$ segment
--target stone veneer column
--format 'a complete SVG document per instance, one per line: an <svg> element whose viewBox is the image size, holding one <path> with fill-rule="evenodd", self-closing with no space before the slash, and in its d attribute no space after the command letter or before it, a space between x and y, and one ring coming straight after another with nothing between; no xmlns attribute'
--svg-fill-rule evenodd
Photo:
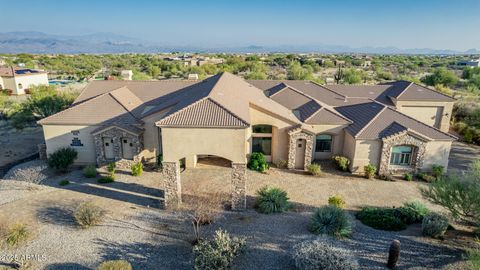
<svg viewBox="0 0 480 270"><path fill-rule="evenodd" d="M423 165L426 149L426 142L420 139L405 132L400 134L395 135L382 139L383 144L379 167L378 175L383 175L391 173L396 173L395 169L390 169L390 160L392 147L397 146L405 145L410 146L414 146L414 150L412 158L412 166L409 168L401 168L401 172L408 171L418 171Z"/></svg>
<svg viewBox="0 0 480 270"><path fill-rule="evenodd" d="M163 162L164 194L165 204L165 208L174 207L181 203L181 189L180 168L178 162Z"/></svg>
<svg viewBox="0 0 480 270"><path fill-rule="evenodd" d="M235 211L241 211L246 209L246 163L232 163L232 177L231 181L232 187L232 204L231 208Z"/></svg>
<svg viewBox="0 0 480 270"><path fill-rule="evenodd" d="M310 165L312 161L313 145L313 140L314 136L310 134L301 131L297 131L295 132L289 133L289 144L288 161L287 168L290 169L295 169L295 162L297 145L297 141L300 139L304 139L306 144L305 147L305 152L304 169L305 169Z"/></svg>
<svg viewBox="0 0 480 270"><path fill-rule="evenodd" d="M42 143L37 145L39 153L39 159L44 160L48 159L47 158L46 145L45 143Z"/></svg>

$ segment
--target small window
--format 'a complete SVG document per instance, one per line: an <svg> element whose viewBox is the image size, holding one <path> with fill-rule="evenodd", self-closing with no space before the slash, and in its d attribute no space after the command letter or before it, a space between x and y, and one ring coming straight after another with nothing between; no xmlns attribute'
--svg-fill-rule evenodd
<svg viewBox="0 0 480 270"><path fill-rule="evenodd" d="M272 138L270 137L254 137L252 140L252 152L260 152L267 156L271 155L271 148Z"/></svg>
<svg viewBox="0 0 480 270"><path fill-rule="evenodd" d="M392 152L390 160L390 164L392 165L407 166L411 164L413 149L413 147L409 146L395 146L392 148Z"/></svg>
<svg viewBox="0 0 480 270"><path fill-rule="evenodd" d="M270 125L254 125L252 128L252 132L255 133L262 133L271 134L272 132L272 126Z"/></svg>
<svg viewBox="0 0 480 270"><path fill-rule="evenodd" d="M107 142L106 141L105 146L109 146L109 143Z"/></svg>
<svg viewBox="0 0 480 270"><path fill-rule="evenodd" d="M20 83L19 82L18 87L19 89L23 89L23 85Z"/></svg>
<svg viewBox="0 0 480 270"><path fill-rule="evenodd" d="M127 140L125 139L122 141L125 143L127 143Z"/></svg>
<svg viewBox="0 0 480 270"><path fill-rule="evenodd" d="M332 136L327 134L320 134L316 136L316 144L315 151L318 152L331 152L332 142Z"/></svg>
<svg viewBox="0 0 480 270"><path fill-rule="evenodd" d="M82 147L83 145L80 139L76 137L75 137L72 139L71 146L78 147Z"/></svg>

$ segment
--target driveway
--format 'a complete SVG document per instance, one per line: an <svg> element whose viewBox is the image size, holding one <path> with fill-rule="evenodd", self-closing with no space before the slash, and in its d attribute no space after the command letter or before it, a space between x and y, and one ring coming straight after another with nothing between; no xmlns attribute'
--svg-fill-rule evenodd
<svg viewBox="0 0 480 270"><path fill-rule="evenodd" d="M452 172L457 172L462 170L466 170L471 163L476 160L480 158L480 146L478 146L456 141L457 142L453 142L449 158L449 164L448 169Z"/></svg>

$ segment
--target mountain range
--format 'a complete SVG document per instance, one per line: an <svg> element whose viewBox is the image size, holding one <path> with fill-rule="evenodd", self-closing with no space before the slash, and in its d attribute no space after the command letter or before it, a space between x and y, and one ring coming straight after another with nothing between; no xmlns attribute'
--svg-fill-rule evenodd
<svg viewBox="0 0 480 270"><path fill-rule="evenodd" d="M466 51L444 50L425 48L403 49L395 47L352 47L340 45L327 45L323 44L301 45L270 45L266 46L254 45L249 46L213 47L209 48L205 47L189 46L169 46L111 33L94 33L86 35L56 35L39 32L28 31L26 32L12 32L0 33L0 53L28 53L51 54L106 53L149 53L170 52L174 51L179 52L194 52L217 53L227 52L236 53L268 53L273 52L296 53L353 53L376 54L416 54L437 55L470 54L480 54L480 50L474 48Z"/></svg>

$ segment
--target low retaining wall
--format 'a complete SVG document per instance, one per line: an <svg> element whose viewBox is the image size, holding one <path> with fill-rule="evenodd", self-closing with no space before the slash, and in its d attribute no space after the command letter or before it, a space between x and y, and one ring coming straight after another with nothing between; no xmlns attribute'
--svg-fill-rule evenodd
<svg viewBox="0 0 480 270"><path fill-rule="evenodd" d="M19 160L14 161L2 166L0 166L0 178L4 178L3 177L9 170L15 166L25 162L34 160L39 158L39 154L38 152L26 157Z"/></svg>

